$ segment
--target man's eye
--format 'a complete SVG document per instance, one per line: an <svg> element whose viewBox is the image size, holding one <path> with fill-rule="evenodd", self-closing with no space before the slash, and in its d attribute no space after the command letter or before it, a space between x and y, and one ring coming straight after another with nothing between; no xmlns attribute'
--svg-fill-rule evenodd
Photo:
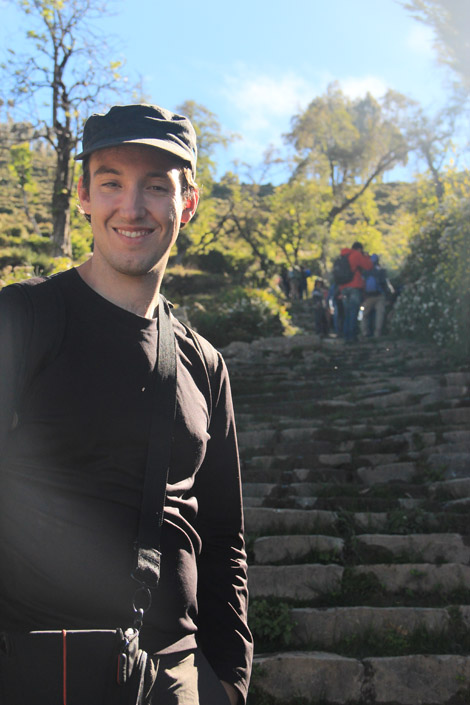
<svg viewBox="0 0 470 705"><path fill-rule="evenodd" d="M102 184L103 187L110 188L117 188L119 184L117 182L113 181L109 181Z"/></svg>
<svg viewBox="0 0 470 705"><path fill-rule="evenodd" d="M166 189L163 185L159 184L153 184L151 185L150 186L150 190L159 192L160 191L165 191Z"/></svg>

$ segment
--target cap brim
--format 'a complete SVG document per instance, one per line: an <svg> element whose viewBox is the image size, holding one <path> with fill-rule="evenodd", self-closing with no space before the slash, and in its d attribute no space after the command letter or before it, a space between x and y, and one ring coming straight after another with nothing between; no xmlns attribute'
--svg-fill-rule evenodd
<svg viewBox="0 0 470 705"><path fill-rule="evenodd" d="M188 165L194 173L195 171L195 166L188 158L188 154L187 150L172 142L167 140L162 140L151 138L143 138L121 139L111 138L107 140L101 140L87 150L83 151L74 157L75 161L81 160L92 153L101 149L109 148L126 144L140 144L156 148L166 152L172 154L180 159Z"/></svg>

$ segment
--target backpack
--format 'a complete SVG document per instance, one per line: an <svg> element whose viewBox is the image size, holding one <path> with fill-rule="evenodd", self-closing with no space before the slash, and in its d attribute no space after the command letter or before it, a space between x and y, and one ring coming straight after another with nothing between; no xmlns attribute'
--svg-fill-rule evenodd
<svg viewBox="0 0 470 705"><path fill-rule="evenodd" d="M333 279L335 284L340 285L346 284L352 281L354 274L351 268L349 261L349 254L340 255L334 260L333 265Z"/></svg>
<svg viewBox="0 0 470 705"><path fill-rule="evenodd" d="M363 274L365 278L365 293L373 294L384 293L384 270L376 266L372 270L364 272Z"/></svg>

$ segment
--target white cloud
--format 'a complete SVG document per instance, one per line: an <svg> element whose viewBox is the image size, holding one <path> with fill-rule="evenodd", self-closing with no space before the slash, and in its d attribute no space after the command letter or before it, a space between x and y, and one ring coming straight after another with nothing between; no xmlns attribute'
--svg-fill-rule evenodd
<svg viewBox="0 0 470 705"><path fill-rule="evenodd" d="M315 89L301 76L291 73L275 77L264 74L252 75L243 70L238 75L227 77L224 92L225 96L241 114L245 116L243 120L243 127L251 132L267 128L275 122L288 118L301 109L315 96Z"/></svg>
<svg viewBox="0 0 470 705"><path fill-rule="evenodd" d="M271 143L278 147L282 145L282 134L289 130L291 117L307 107L308 103L324 89L320 89L301 76L292 72L276 76L261 73L255 74L244 67L239 67L236 73L226 77L222 91L225 98L231 105L232 116L236 116L236 123L232 128L242 136L236 143L234 151L239 159L251 163L260 162L265 151Z"/></svg>

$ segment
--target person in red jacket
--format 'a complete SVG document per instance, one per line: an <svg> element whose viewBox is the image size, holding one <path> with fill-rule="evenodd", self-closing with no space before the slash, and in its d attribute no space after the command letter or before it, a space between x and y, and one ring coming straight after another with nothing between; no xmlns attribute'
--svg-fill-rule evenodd
<svg viewBox="0 0 470 705"><path fill-rule="evenodd" d="M365 281L362 275L363 270L369 270L373 268L373 262L368 254L364 253L363 246L360 242L356 241L351 248L343 248L340 255L348 255L349 264L353 275L351 280L347 283L340 286L340 292L343 300L344 314L343 334L346 343L357 341L358 328L357 319L362 299L365 286Z"/></svg>

